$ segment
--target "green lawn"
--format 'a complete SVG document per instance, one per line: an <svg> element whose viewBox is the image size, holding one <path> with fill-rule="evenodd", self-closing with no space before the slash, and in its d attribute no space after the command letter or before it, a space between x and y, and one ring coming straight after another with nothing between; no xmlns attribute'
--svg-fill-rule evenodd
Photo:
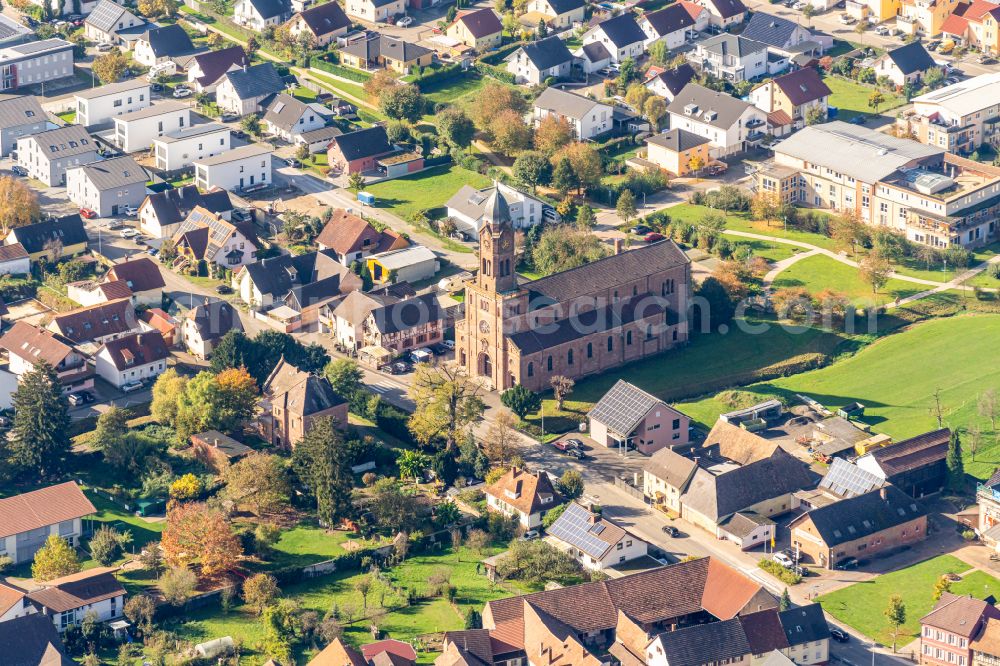
<svg viewBox="0 0 1000 666"><path fill-rule="evenodd" d="M387 208L404 219L420 211L441 208L462 186L467 184L477 188L487 187L492 183L487 177L454 165L447 165L432 168L420 173L367 186L365 190L376 196L376 207Z"/></svg>
<svg viewBox="0 0 1000 666"><path fill-rule="evenodd" d="M434 85L425 86L423 93L431 101L437 103L451 103L463 97L477 93L484 86L485 78L471 71L463 76L453 78Z"/></svg>
<svg viewBox="0 0 1000 666"><path fill-rule="evenodd" d="M924 285L892 279L881 289L877 297L873 296L871 287L860 278L858 269L823 255L814 255L794 263L779 274L772 284L774 289L793 287L802 287L814 295L825 289L843 293L858 306L865 306L875 304L881 305L897 297L903 298L927 289Z"/></svg>
<svg viewBox="0 0 1000 666"><path fill-rule="evenodd" d="M835 250L837 246L832 239L822 234L796 230L792 228L785 229L781 222L769 222L751 220L747 214L743 213L727 215L726 220L727 229L737 231L748 232L807 243L826 249ZM689 204L683 204L665 209L671 219L695 223L700 222L708 212L721 212L704 206ZM735 242L740 240L735 236L730 236L730 240ZM823 211L812 211L820 213Z"/></svg>
<svg viewBox="0 0 1000 666"><path fill-rule="evenodd" d="M272 548L274 553L269 557L268 568L279 569L295 566L300 567L327 560L346 552L342 546L347 541L358 538L356 534L342 530L328 531L317 526L300 525L290 529L282 531L278 540Z"/></svg>
<svg viewBox="0 0 1000 666"><path fill-rule="evenodd" d="M84 492L98 511L90 519L115 527L120 531L127 529L132 532L132 542L128 550L140 549L149 542L158 540L165 524L164 522L149 522L125 510L119 505L92 491L88 490Z"/></svg>
<svg viewBox="0 0 1000 666"><path fill-rule="evenodd" d="M301 101L308 103L315 102L317 97L317 93L311 89L301 86L296 86L292 91L292 96Z"/></svg>
<svg viewBox="0 0 1000 666"><path fill-rule="evenodd" d="M948 573L964 573L972 567L951 555L941 555L896 572L881 575L869 581L858 583L822 596L817 599L824 609L839 620L883 644L892 645L891 628L883 614L892 594L899 594L905 602L907 621L901 628L897 645L903 646L919 635L919 619L930 611L934 604L932 596L934 585L941 575ZM1000 580L980 571L974 571L952 586L952 593L967 594L980 598L1000 593Z"/></svg>
<svg viewBox="0 0 1000 666"><path fill-rule="evenodd" d="M845 121L858 114L868 115L875 112L868 104L869 99L876 88L834 76L828 76L823 79L830 89L832 93L829 99L829 105L837 108L840 112L838 119ZM877 108L880 113L893 109L904 104L906 99L887 91L882 91L885 102Z"/></svg>
<svg viewBox="0 0 1000 666"><path fill-rule="evenodd" d="M735 245L749 246L755 256L760 256L770 263L774 263L790 257L798 253L806 252L807 250L779 242L758 240L732 236L728 239Z"/></svg>
<svg viewBox="0 0 1000 666"><path fill-rule="evenodd" d="M764 394L781 394L794 401L795 393L806 394L833 410L856 400L866 405L864 421L872 425L875 431L888 433L897 440L917 435L938 427L931 411L935 390L939 388L944 422L952 427L965 427L975 420L978 395L986 388L1000 386L1000 365L990 360L996 358L995 340L1000 339L1000 316L976 314L929 320L878 340L851 357L820 369L748 386L744 390ZM989 430L989 423L979 418L985 432L984 440L973 462L968 445L964 447L966 472L977 478L987 478L1000 463L1000 446ZM727 407L711 397L679 404L679 409L703 424L712 424ZM727 350L721 350L718 355L723 362L727 359ZM666 375L662 382L671 381Z"/></svg>
<svg viewBox="0 0 1000 666"><path fill-rule="evenodd" d="M76 111L74 110L69 110L55 115L59 118L69 124L75 123Z"/></svg>
<svg viewBox="0 0 1000 666"><path fill-rule="evenodd" d="M368 96L363 87L358 84L345 81L321 74L316 71L310 71L309 76L318 82L334 91L353 97L358 100L368 102Z"/></svg>
<svg viewBox="0 0 1000 666"><path fill-rule="evenodd" d="M903 259L895 268L901 274L926 279L944 282L949 281L968 269L964 267L957 270L951 265L947 265L947 270L942 270L946 267L941 262L932 262L929 267L926 262L910 257ZM1000 242L995 242L973 250L973 257L970 267L974 267L988 260L1000 252ZM978 286L999 286L997 285L983 285ZM975 284L973 281L968 284Z"/></svg>

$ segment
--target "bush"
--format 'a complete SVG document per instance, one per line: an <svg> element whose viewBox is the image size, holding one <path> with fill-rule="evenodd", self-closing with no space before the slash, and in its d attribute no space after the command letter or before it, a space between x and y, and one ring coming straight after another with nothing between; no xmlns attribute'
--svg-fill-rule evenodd
<svg viewBox="0 0 1000 666"><path fill-rule="evenodd" d="M465 71L460 64L452 64L436 70L428 70L423 74L414 78L412 82L415 85L423 92L434 85L462 76Z"/></svg>
<svg viewBox="0 0 1000 666"><path fill-rule="evenodd" d="M758 561L758 567L776 577L787 585L796 585L802 582L802 576L784 567L778 563L770 559L766 559Z"/></svg>
<svg viewBox="0 0 1000 666"><path fill-rule="evenodd" d="M312 60L311 66L316 69L327 72L358 83L365 83L371 78L370 74L338 65L319 58Z"/></svg>

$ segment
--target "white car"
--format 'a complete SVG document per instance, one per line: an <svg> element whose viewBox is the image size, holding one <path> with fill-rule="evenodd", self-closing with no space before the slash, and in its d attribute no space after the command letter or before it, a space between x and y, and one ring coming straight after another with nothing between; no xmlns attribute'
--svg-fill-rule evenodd
<svg viewBox="0 0 1000 666"><path fill-rule="evenodd" d="M455 342L452 340L443 340L441 343L443 347L444 347L450 350L454 350L456 346Z"/></svg>
<svg viewBox="0 0 1000 666"><path fill-rule="evenodd" d="M777 552L773 554L772 559L783 567L790 568L794 566L794 563L790 557L786 553L782 552Z"/></svg>
<svg viewBox="0 0 1000 666"><path fill-rule="evenodd" d="M123 215L130 217L134 217L138 215L138 207L131 205L126 205L123 210Z"/></svg>
<svg viewBox="0 0 1000 666"><path fill-rule="evenodd" d="M114 48L113 44L106 42L101 42L97 44L96 49L97 51L102 53L110 51Z"/></svg>
<svg viewBox="0 0 1000 666"><path fill-rule="evenodd" d="M139 232L134 228L128 227L121 232L121 236L124 238L133 238L139 236Z"/></svg>
<svg viewBox="0 0 1000 666"><path fill-rule="evenodd" d="M120 386L120 390L125 393L133 392L139 390L143 388L142 382L136 381L132 381L134 382L129 382Z"/></svg>
<svg viewBox="0 0 1000 666"><path fill-rule="evenodd" d="M885 26L884 25L880 25L875 28L874 32L878 35L886 35L889 33L889 29Z"/></svg>
<svg viewBox="0 0 1000 666"><path fill-rule="evenodd" d="M410 16L405 16L398 20L396 24L397 26L405 28L408 27L414 23L414 19Z"/></svg>
<svg viewBox="0 0 1000 666"><path fill-rule="evenodd" d="M173 90L173 97L178 99L187 97L193 94L191 90L187 88L178 87Z"/></svg>

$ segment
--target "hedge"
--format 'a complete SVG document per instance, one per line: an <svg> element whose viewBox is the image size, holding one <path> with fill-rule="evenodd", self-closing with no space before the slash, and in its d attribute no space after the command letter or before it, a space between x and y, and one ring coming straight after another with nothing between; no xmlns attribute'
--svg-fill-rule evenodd
<svg viewBox="0 0 1000 666"><path fill-rule="evenodd" d="M497 65L502 62L509 55L525 44L525 42L518 41L505 45L494 51L481 57L478 62L479 62L489 65Z"/></svg>
<svg viewBox="0 0 1000 666"><path fill-rule="evenodd" d="M479 61L474 64L475 69L481 74L512 85L515 83L515 75L500 67L495 66Z"/></svg>
<svg viewBox="0 0 1000 666"><path fill-rule="evenodd" d="M456 78L462 75L465 71L460 64L453 64L436 70L430 70L412 80L412 83L424 92L426 88L438 83Z"/></svg>
<svg viewBox="0 0 1000 666"><path fill-rule="evenodd" d="M320 59L314 58L311 63L312 67L362 84L368 81L372 76L368 74Z"/></svg>

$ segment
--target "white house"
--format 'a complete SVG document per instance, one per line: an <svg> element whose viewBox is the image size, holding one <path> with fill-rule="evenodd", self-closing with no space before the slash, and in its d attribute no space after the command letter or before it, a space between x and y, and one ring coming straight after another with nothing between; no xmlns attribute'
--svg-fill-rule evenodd
<svg viewBox="0 0 1000 666"><path fill-rule="evenodd" d="M556 491L548 474L542 471L533 473L517 468L512 468L485 489L487 500L487 509L508 516L516 517L519 524L526 529L533 529L541 526L544 515L563 502L562 496Z"/></svg>
<svg viewBox="0 0 1000 666"><path fill-rule="evenodd" d="M95 368L98 375L117 388L121 388L126 383L153 379L165 371L170 353L160 332L154 330L115 339L104 344L95 355Z"/></svg>
<svg viewBox="0 0 1000 666"><path fill-rule="evenodd" d="M227 221L231 220L233 204L228 191L218 189L202 194L195 185L186 185L181 187L150 194L139 208L139 227L145 234L159 239L172 237L182 223L195 207L199 206Z"/></svg>
<svg viewBox="0 0 1000 666"><path fill-rule="evenodd" d="M115 130L113 139L116 145L126 153L150 150L154 139L162 136L166 133L182 130L191 126L191 111L189 105L181 101L169 100L148 108L123 115L113 119Z"/></svg>
<svg viewBox="0 0 1000 666"><path fill-rule="evenodd" d="M613 107L579 95L552 87L547 87L535 101L533 107L533 118L536 125L544 118L551 115L567 120L580 140L586 140L609 131L613 128Z"/></svg>
<svg viewBox="0 0 1000 666"><path fill-rule="evenodd" d="M665 42L668 48L672 50L684 45L690 32L705 28L707 24L707 12L696 6L692 6L692 11L688 11L687 5L679 2L667 6L663 9L645 14L638 23L646 36L646 45L661 41ZM699 22L698 17L704 17Z"/></svg>
<svg viewBox="0 0 1000 666"><path fill-rule="evenodd" d="M742 0L695 0L696 3L706 9L709 13L709 18L711 25L718 27L725 28L742 23L746 17L747 9Z"/></svg>
<svg viewBox="0 0 1000 666"><path fill-rule="evenodd" d="M234 71L248 65L249 61L242 46L236 45L195 55L186 69L188 82L192 84L197 92L211 93L215 91L224 74L230 71Z"/></svg>
<svg viewBox="0 0 1000 666"><path fill-rule="evenodd" d="M358 290L350 293L326 314L327 319L331 322L332 333L337 342L347 348L356 351L363 346L364 332L364 323L371 312L398 299L389 296L372 294Z"/></svg>
<svg viewBox="0 0 1000 666"><path fill-rule="evenodd" d="M923 45L918 40L886 52L876 60L872 66L876 73L876 77L886 76L896 85L902 87L908 83L915 84L919 82L927 71L938 66Z"/></svg>
<svg viewBox="0 0 1000 666"><path fill-rule="evenodd" d="M76 123L83 126L95 125L108 122L111 118L147 108L151 105L150 97L151 93L149 82L139 78L85 90L74 94L76 110Z"/></svg>
<svg viewBox="0 0 1000 666"><path fill-rule="evenodd" d="M50 535L60 536L74 546L79 545L83 532L82 519L96 513L96 509L83 493L75 481L71 481L0 499L0 554L10 557L14 564L31 561Z"/></svg>
<svg viewBox="0 0 1000 666"><path fill-rule="evenodd" d="M586 9L586 0L529 0L526 6L526 13L531 14L539 14L547 18L546 23L553 27L560 28L567 28L584 21Z"/></svg>
<svg viewBox="0 0 1000 666"><path fill-rule="evenodd" d="M93 210L101 217L115 216L123 214L127 206L138 208L145 198L148 177L144 169L129 156L98 161L68 169L66 173L67 195L72 202L80 207Z"/></svg>
<svg viewBox="0 0 1000 666"><path fill-rule="evenodd" d="M279 26L291 17L291 5L284 0L237 0L234 8L233 21L238 24L257 32L261 32L268 26Z"/></svg>
<svg viewBox="0 0 1000 666"><path fill-rule="evenodd" d="M745 102L725 93L718 92L690 82L668 106L671 129L680 129L708 139L710 143L710 154L714 157L729 155L743 151L762 140L767 119L766 113L752 104Z"/></svg>
<svg viewBox="0 0 1000 666"><path fill-rule="evenodd" d="M88 40L96 42L105 42L118 45L124 42L118 33L127 32L137 32L137 29L146 25L146 21L129 10L111 0L100 0L84 22L84 35Z"/></svg>
<svg viewBox="0 0 1000 666"><path fill-rule="evenodd" d="M266 132L289 142L295 141L306 132L319 129L325 126L329 110L325 109L320 105L307 104L285 93L281 93L276 96L268 106L262 121Z"/></svg>
<svg viewBox="0 0 1000 666"><path fill-rule="evenodd" d="M51 617L57 631L64 632L68 627L82 623L87 613L94 613L98 622L105 622L122 617L126 591L114 575L116 568L97 567L44 582L39 588L28 592L27 599L45 615Z"/></svg>
<svg viewBox="0 0 1000 666"><path fill-rule="evenodd" d="M416 245L407 248L403 248L373 255L367 259L369 270L375 283L416 282L433 277L440 268L440 263L435 253L425 246Z"/></svg>
<svg viewBox="0 0 1000 666"><path fill-rule="evenodd" d="M570 75L573 61L573 56L563 40L556 36L552 36L532 43L526 44L516 50L506 58L507 66L507 71L513 74L517 83L525 83L537 85L549 78L565 78Z"/></svg>
<svg viewBox="0 0 1000 666"><path fill-rule="evenodd" d="M232 305L225 301L213 301L196 306L185 313L181 326L181 337L187 350L199 358L204 359L209 358L215 346L225 333L232 331L243 332L243 326L238 313Z"/></svg>
<svg viewBox="0 0 1000 666"><path fill-rule="evenodd" d="M172 239L182 257L193 262L204 261L235 270L244 264L252 262L257 251L259 241L250 223L231 223L201 207L195 207L175 233Z"/></svg>
<svg viewBox="0 0 1000 666"><path fill-rule="evenodd" d="M22 244L18 243L6 245L0 245L0 275L27 275L30 271L30 256Z"/></svg>
<svg viewBox="0 0 1000 666"><path fill-rule="evenodd" d="M405 0L349 0L345 5L346 14L351 17L374 23L385 21L389 17L405 13L406 4Z"/></svg>
<svg viewBox="0 0 1000 666"><path fill-rule="evenodd" d="M66 170L72 167L92 162L100 158L97 151L98 146L82 125L71 125L42 132L18 139L17 146L17 163L26 169L29 176L38 180L50 187L64 185L66 181Z"/></svg>
<svg viewBox="0 0 1000 666"><path fill-rule="evenodd" d="M583 35L583 46L594 43L600 43L610 56L610 62L619 63L628 58L639 58L644 52L646 36L631 12L626 12L597 24Z"/></svg>
<svg viewBox="0 0 1000 666"><path fill-rule="evenodd" d="M572 502L546 531L546 541L567 552L585 568L592 571L601 571L647 555L647 543L638 537L630 533L610 519L591 511L577 502Z"/></svg>
<svg viewBox="0 0 1000 666"><path fill-rule="evenodd" d="M272 181L271 147L263 144L249 144L219 155L194 161L196 186L203 190L209 190L214 187L234 191L269 185Z"/></svg>
<svg viewBox="0 0 1000 666"><path fill-rule="evenodd" d="M272 63L265 62L253 66L226 72L216 88L216 100L220 110L242 116L259 112L261 102L272 95L282 92L287 87Z"/></svg>
<svg viewBox="0 0 1000 666"><path fill-rule="evenodd" d="M724 80L738 82L754 79L768 74L768 49L766 44L735 35L724 33L696 43L695 51L688 57L693 61L700 64L704 71Z"/></svg>
<svg viewBox="0 0 1000 666"><path fill-rule="evenodd" d="M192 42L188 34L179 23L170 25L152 28L144 33L136 42L133 52L133 57L139 64L149 67L166 62L183 55L189 55L195 50Z"/></svg>
<svg viewBox="0 0 1000 666"><path fill-rule="evenodd" d="M0 100L0 155L7 156L16 147L16 143L19 138L43 131L48 127L47 116L42 109L38 100L34 95L23 95L19 96L6 96Z"/></svg>
<svg viewBox="0 0 1000 666"><path fill-rule="evenodd" d="M65 393L92 388L94 381L94 368L90 365L88 357L77 349L72 341L48 330L31 325L23 321L17 321L0 339L0 347L8 352L9 360L9 371L18 379L26 373L32 370L38 361L43 360L53 367ZM3 550L2 536L0 537L0 554Z"/></svg>
<svg viewBox="0 0 1000 666"><path fill-rule="evenodd" d="M222 154L230 150L231 140L231 131L229 127L214 123L207 123L168 132L152 140L156 168L165 171L174 171L189 167L197 160Z"/></svg>
<svg viewBox="0 0 1000 666"><path fill-rule="evenodd" d="M159 307L162 303L163 290L166 285L158 264L145 255L112 265L105 277L106 281L123 282L132 293L132 304Z"/></svg>
<svg viewBox="0 0 1000 666"><path fill-rule="evenodd" d="M495 188L499 188L508 204L510 222L515 229L526 229L543 221L545 206L542 201L521 191L502 183L495 186L478 190L468 185L464 186L446 202L448 216L453 219L460 231L478 240L479 231L482 226L487 202Z"/></svg>
<svg viewBox="0 0 1000 666"><path fill-rule="evenodd" d="M645 85L652 93L665 99L668 104L680 93L687 84L697 77L692 66L686 62L674 68L660 71L647 78Z"/></svg>

